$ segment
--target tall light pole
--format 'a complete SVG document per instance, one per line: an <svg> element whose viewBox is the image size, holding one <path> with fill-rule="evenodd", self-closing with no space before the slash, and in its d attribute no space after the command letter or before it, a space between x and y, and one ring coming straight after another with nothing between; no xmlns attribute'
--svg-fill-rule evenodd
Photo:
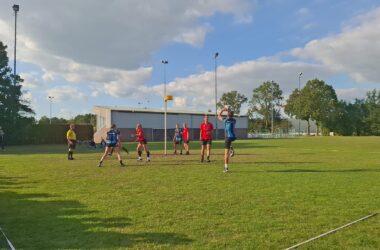
<svg viewBox="0 0 380 250"><path fill-rule="evenodd" d="M301 97L301 78L303 74L301 71L298 76L298 82L299 98L299 103L300 105ZM298 124L298 133L300 136L301 132L300 128L301 126L301 120L299 117Z"/></svg>
<svg viewBox="0 0 380 250"><path fill-rule="evenodd" d="M215 139L219 138L218 137L218 130L217 115L218 117L217 110L217 59L219 55L219 54L217 51L214 55L214 61L215 83L215 129L216 127Z"/></svg>
<svg viewBox="0 0 380 250"><path fill-rule="evenodd" d="M14 84L16 84L16 53L17 37L17 14L19 10L19 5L14 4L12 8L13 8L15 18L14 29L14 73L13 71L14 79Z"/></svg>
<svg viewBox="0 0 380 250"><path fill-rule="evenodd" d="M274 91L272 88L271 95L272 93L271 109L272 113L271 111L271 121L272 119L271 126L271 133L273 136L274 130L274 102L273 104L274 100L273 102L274 96Z"/></svg>
<svg viewBox="0 0 380 250"><path fill-rule="evenodd" d="M168 102L167 98L166 83L166 65L168 64L168 60L162 60L164 75L164 155L167 155L167 100Z"/></svg>
<svg viewBox="0 0 380 250"><path fill-rule="evenodd" d="M54 98L53 96L48 96L50 108L50 120L49 122L51 125L52 121L52 102Z"/></svg>

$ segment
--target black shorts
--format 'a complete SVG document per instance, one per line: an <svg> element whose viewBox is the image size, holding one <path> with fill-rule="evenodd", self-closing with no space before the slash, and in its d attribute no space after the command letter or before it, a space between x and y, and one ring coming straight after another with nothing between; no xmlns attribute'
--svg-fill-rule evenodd
<svg viewBox="0 0 380 250"><path fill-rule="evenodd" d="M146 145L147 144L147 140L145 139L143 140L139 140L138 142L139 144L143 144Z"/></svg>
<svg viewBox="0 0 380 250"><path fill-rule="evenodd" d="M117 143L106 143L106 147L113 148L115 148L117 145Z"/></svg>
<svg viewBox="0 0 380 250"><path fill-rule="evenodd" d="M225 149L230 149L232 144L232 143L235 139L226 138L225 141Z"/></svg>
<svg viewBox="0 0 380 250"><path fill-rule="evenodd" d="M68 148L71 149L75 149L76 147L76 142L77 144L76 140L71 140L72 143L70 143L72 144L68 143Z"/></svg>
<svg viewBox="0 0 380 250"><path fill-rule="evenodd" d="M203 146L207 145L211 145L212 144L212 140L202 140L201 142Z"/></svg>

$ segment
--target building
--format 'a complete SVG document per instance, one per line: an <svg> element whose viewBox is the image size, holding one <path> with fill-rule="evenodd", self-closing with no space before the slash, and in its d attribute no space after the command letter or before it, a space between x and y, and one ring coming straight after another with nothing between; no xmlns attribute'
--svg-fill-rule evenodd
<svg viewBox="0 0 380 250"><path fill-rule="evenodd" d="M96 116L96 132L94 136L95 142L99 143L102 138L106 139L106 133L112 124L116 124L121 133L123 141L134 141L135 135L135 128L137 123L141 123L144 129L144 133L148 141L164 141L164 111L160 109L149 109L133 108L102 106L95 106L92 111ZM190 136L191 140L199 140L199 127L206 113L209 117L209 121L213 123L215 128L215 114L210 112L194 112L174 110L169 110L167 113L167 126L168 140L172 139L175 126L177 123L182 127L182 123L187 123L190 130ZM239 138L247 138L248 132L248 117L244 115L234 117L237 121L236 126L236 136ZM219 120L218 125L218 138L222 139L224 136L223 124Z"/></svg>

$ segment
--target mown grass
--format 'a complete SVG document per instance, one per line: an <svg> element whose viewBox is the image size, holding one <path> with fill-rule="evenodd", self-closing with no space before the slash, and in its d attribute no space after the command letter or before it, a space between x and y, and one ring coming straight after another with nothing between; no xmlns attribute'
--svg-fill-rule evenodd
<svg viewBox="0 0 380 250"><path fill-rule="evenodd" d="M120 168L115 159L106 161L102 169L95 167L102 152L80 148L75 161L67 161L63 145L11 147L0 153L0 225L17 248L33 249L82 248L120 249L127 248L150 249L154 248L205 249L282 249L374 212L380 212L380 137L324 137L316 138L240 141L235 143L237 156L232 159L231 174L222 174L223 142L216 142L211 164L200 163L198 154L199 144L192 143L192 156L162 156L162 143L150 143L153 152L152 163L137 163L134 155L125 155L127 168ZM305 249L380 249L380 215L307 245ZM127 144L128 149L133 150L135 144Z"/></svg>

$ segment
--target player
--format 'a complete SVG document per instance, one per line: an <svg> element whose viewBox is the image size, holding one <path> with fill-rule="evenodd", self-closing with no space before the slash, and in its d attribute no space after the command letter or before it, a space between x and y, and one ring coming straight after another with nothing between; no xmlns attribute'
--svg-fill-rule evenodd
<svg viewBox="0 0 380 250"><path fill-rule="evenodd" d="M205 161L204 160L204 155L206 148L207 150L207 162L210 162L210 155L212 140L212 134L214 129L213 124L208 121L208 118L206 114L204 117L204 121L201 123L200 128L200 140L202 145L201 148L201 162Z"/></svg>
<svg viewBox="0 0 380 250"><path fill-rule="evenodd" d="M225 135L225 143L224 164L224 171L226 174L229 170L228 168L229 158L234 156L234 151L232 146L232 142L236 140L235 131L234 132L236 121L233 117L233 111L232 111L227 107L226 107L221 110L220 111L218 115L218 119L224 123ZM227 111L227 117L225 118L222 117L223 112Z"/></svg>
<svg viewBox="0 0 380 250"><path fill-rule="evenodd" d="M190 142L189 138L190 138L189 134L189 130L186 123L183 123L182 135L183 145L184 148L186 152L186 156L187 155L191 154L189 152L189 142Z"/></svg>
<svg viewBox="0 0 380 250"><path fill-rule="evenodd" d="M75 126L74 124L70 124L69 129L66 134L67 141L68 145L68 160L74 160L73 155L74 151L76 147L77 140L75 130Z"/></svg>
<svg viewBox="0 0 380 250"><path fill-rule="evenodd" d="M181 147L180 148L180 153L182 156L182 133L181 129L180 129L178 124L176 124L176 127L174 131L173 141L174 153L176 156L177 152L177 146Z"/></svg>
<svg viewBox="0 0 380 250"><path fill-rule="evenodd" d="M102 156L98 165L98 167L102 167L102 164L104 160L110 153L112 151L116 152L117 156L119 162L121 167L124 167L125 165L122 160L120 153L121 143L120 133L117 129L115 124L112 124L111 128L107 133L106 143L106 147L103 155Z"/></svg>
<svg viewBox="0 0 380 250"><path fill-rule="evenodd" d="M138 143L137 147L138 157L138 161L142 161L142 149L144 149L147 155L147 157L146 161L149 162L150 162L150 152L147 145L147 141L144 136L144 132L141 124L139 122L136 127L136 139Z"/></svg>

